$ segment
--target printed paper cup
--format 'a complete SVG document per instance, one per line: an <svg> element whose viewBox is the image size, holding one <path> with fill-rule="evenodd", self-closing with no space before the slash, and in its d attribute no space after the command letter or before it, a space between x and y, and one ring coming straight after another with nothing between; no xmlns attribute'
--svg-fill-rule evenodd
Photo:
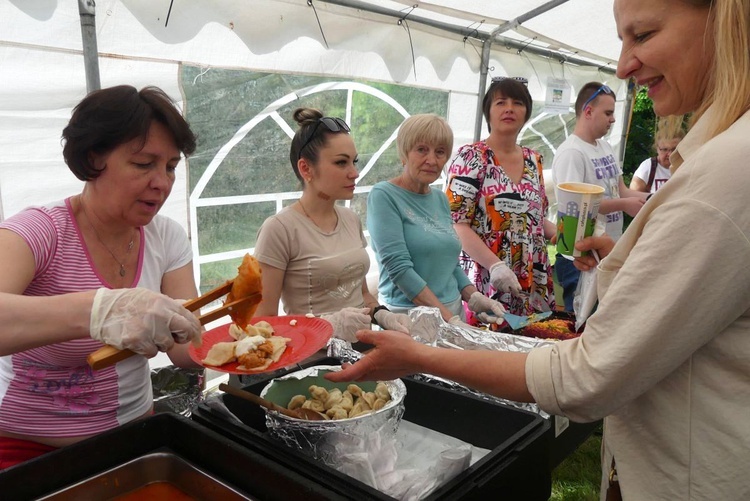
<svg viewBox="0 0 750 501"><path fill-rule="evenodd" d="M575 249L575 244L584 238L593 234L601 200L604 192L604 187L591 184L566 182L557 186L558 205L557 228L557 252L570 259L586 254Z"/></svg>

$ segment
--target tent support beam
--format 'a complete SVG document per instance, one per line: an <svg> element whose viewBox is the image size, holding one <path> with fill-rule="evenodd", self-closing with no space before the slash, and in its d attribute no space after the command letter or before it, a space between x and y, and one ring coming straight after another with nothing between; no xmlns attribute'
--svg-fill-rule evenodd
<svg viewBox="0 0 750 501"><path fill-rule="evenodd" d="M568 1L569 0L552 0L521 15L511 21L509 21L499 26L491 33L491 37L494 37L506 31L511 30L516 28L524 22L548 11Z"/></svg>
<svg viewBox="0 0 750 501"><path fill-rule="evenodd" d="M438 21L420 16L413 11L408 17L409 23L417 23L464 37L477 39L483 41L492 38L493 43L559 61L582 66L590 66L598 68L602 72L614 74L615 70L607 66L561 53L557 51L525 44L521 42L497 35L494 36L477 32L476 30ZM357 0L316 0L316 1L364 11L398 19L403 18L403 12L389 9ZM561 0L554 0L549 3L532 10L528 14L538 11L551 3L561 3ZM516 19L524 18L525 14ZM533 15L537 15L542 12L537 12Z"/></svg>
<svg viewBox="0 0 750 501"><path fill-rule="evenodd" d="M96 34L95 11L95 0L78 0L78 4L82 36L82 44L86 79L87 93L101 88L98 60L98 51Z"/></svg>
<svg viewBox="0 0 750 501"><path fill-rule="evenodd" d="M487 73L487 69L489 65L490 50L492 41L498 38L501 33L514 29L524 22L548 11L568 1L569 0L552 0L544 4L521 15L516 18L497 27L483 43L482 50L480 76L477 109L474 132L474 142L479 140L482 128L483 109L483 102L486 89Z"/></svg>

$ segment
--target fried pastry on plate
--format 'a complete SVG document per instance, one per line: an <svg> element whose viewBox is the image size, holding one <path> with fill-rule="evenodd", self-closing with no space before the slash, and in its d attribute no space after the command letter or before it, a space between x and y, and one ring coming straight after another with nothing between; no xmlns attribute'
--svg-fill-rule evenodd
<svg viewBox="0 0 750 501"><path fill-rule="evenodd" d="M231 289L224 304L258 293L262 293L261 271L259 263L252 255L246 253L241 264L238 268L238 274L234 281ZM248 325L262 299L259 294L257 298L230 312L230 316L235 324L243 329Z"/></svg>

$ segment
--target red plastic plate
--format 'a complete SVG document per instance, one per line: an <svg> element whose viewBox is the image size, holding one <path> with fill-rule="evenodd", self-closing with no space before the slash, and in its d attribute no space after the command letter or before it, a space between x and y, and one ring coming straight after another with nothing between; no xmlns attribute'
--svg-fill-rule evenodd
<svg viewBox="0 0 750 501"><path fill-rule="evenodd" d="M274 335L291 339L288 343L285 351L279 360L263 370L244 370L238 369L238 363L234 362L218 366L205 365L202 362L213 345L219 342L229 342L234 340L229 334L229 324L222 325L206 332L202 338L202 343L201 347L189 346L189 353L192 359L197 363L207 368L218 371L235 374L256 374L272 371L289 366L306 359L314 354L325 346L333 333L333 327L328 321L318 318L309 318L305 316L272 316L268 317L254 317L251 323L254 324L261 321L267 321L274 329ZM297 320L296 325L290 325L291 320Z"/></svg>

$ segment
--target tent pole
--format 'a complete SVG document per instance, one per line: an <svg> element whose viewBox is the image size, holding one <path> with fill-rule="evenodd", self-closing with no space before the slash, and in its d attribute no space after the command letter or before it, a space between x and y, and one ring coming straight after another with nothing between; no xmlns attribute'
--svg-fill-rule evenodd
<svg viewBox="0 0 750 501"><path fill-rule="evenodd" d="M95 0L78 0L78 5L80 17L81 31L87 90L89 92L100 89L101 87L99 72L95 16Z"/></svg>
<svg viewBox="0 0 750 501"><path fill-rule="evenodd" d="M619 148L619 160L622 168L624 160L625 151L632 121L632 117L634 104L634 98L636 93L633 79L631 77L628 81L624 112L622 116L627 117L627 122L622 127L622 133Z"/></svg>
<svg viewBox="0 0 750 501"><path fill-rule="evenodd" d="M483 111L482 106L486 88L486 83L489 64L491 42L503 32L517 28L520 24L560 5L567 2L569 0L552 0L519 16L513 20L507 22L497 27L483 43L480 67L480 77L478 93L477 113L475 119L474 142L479 140L482 128ZM497 38L499 42L503 38Z"/></svg>
<svg viewBox="0 0 750 501"><path fill-rule="evenodd" d="M485 94L489 63L491 43L492 45L491 39L487 39L483 41L480 68L480 73L477 106L477 110L475 119L474 138L474 142L479 141L482 129L483 111L483 99Z"/></svg>

